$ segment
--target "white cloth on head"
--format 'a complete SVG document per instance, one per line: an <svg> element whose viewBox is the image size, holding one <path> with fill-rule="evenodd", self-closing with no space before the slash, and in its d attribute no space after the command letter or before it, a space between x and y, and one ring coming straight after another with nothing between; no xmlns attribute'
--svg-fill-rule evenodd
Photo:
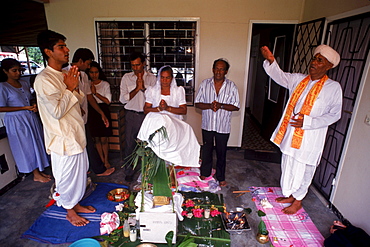
<svg viewBox="0 0 370 247"><path fill-rule="evenodd" d="M151 112L146 115L137 137L142 141L147 141L149 146L158 157L177 166L194 167L199 167L200 146L194 133L190 125L180 120L169 115ZM160 133L157 133L152 140L153 144L148 142L150 135L162 127L165 127L168 135L168 139L164 139Z"/></svg>
<svg viewBox="0 0 370 247"><path fill-rule="evenodd" d="M298 200L303 200L307 193L316 169L316 166L308 165L300 162L296 160L292 157L288 155L282 154L281 168L282 172L280 184L282 189L282 193L284 197L288 197L291 195Z"/></svg>
<svg viewBox="0 0 370 247"><path fill-rule="evenodd" d="M148 103L152 104L152 107L155 108L159 106L161 100L164 99L166 102L168 106L177 107L181 105L186 105L185 91L183 87L179 86L177 86L175 78L173 76L170 86L170 95L161 95L161 86L160 77L162 70L166 67L171 67L169 66L164 66L160 68L155 85L148 88L145 93L146 101ZM184 117L181 115L174 114L167 111L161 111L162 114L168 114L180 119L181 121Z"/></svg>
<svg viewBox="0 0 370 247"><path fill-rule="evenodd" d="M319 53L326 58L329 62L333 64L333 68L337 66L339 64L340 60L340 55L334 49L327 45L321 44L323 45L319 45L314 51L314 55L315 55Z"/></svg>
<svg viewBox="0 0 370 247"><path fill-rule="evenodd" d="M55 179L55 193L53 194L53 198L56 202L58 206L61 206L66 209L71 209L78 204L83 197L86 189L87 175L89 164L86 149L84 149L82 153L70 156L56 154L58 153L51 152L51 158L52 168L53 175Z"/></svg>

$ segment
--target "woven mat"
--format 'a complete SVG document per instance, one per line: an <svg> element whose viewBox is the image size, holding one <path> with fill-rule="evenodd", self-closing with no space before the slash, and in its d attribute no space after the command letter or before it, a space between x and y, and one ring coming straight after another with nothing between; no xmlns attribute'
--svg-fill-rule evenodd
<svg viewBox="0 0 370 247"><path fill-rule="evenodd" d="M282 196L281 189L280 187L251 187L252 199L255 203L258 209L266 213L266 216L261 217L265 223L269 234L270 240L274 247L284 246L295 247L308 247L323 246L324 238L314 224L303 208L293 215L286 215L280 211L291 204L284 204L275 202L275 198ZM261 204L261 200L266 198L273 208L263 208Z"/></svg>

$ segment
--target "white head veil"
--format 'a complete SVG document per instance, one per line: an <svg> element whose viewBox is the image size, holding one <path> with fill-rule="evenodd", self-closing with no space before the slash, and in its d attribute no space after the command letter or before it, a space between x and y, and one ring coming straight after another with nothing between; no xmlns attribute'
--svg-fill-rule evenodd
<svg viewBox="0 0 370 247"><path fill-rule="evenodd" d="M153 104L154 106L154 102L158 102L158 105L161 99L161 74L163 69L168 67L169 68L173 71L170 65L166 65L164 66L162 66L158 72L157 77L156 83L153 87L153 89L155 92L155 94L153 94L154 100L153 99ZM172 73L172 80L170 86L170 94L173 89L176 89L177 85L175 78L173 75L173 72Z"/></svg>

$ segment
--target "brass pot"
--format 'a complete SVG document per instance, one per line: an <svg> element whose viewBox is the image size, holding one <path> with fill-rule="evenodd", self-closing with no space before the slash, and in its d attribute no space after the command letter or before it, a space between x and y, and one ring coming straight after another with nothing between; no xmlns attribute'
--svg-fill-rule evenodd
<svg viewBox="0 0 370 247"><path fill-rule="evenodd" d="M260 233L258 233L256 237L257 241L262 244L264 244L268 242L269 242L269 237L268 235L264 235Z"/></svg>

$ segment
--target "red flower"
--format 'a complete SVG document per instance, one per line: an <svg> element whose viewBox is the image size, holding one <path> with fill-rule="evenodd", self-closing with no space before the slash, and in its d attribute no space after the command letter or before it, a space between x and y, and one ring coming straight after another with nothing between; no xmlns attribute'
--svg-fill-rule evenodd
<svg viewBox="0 0 370 247"><path fill-rule="evenodd" d="M181 214L182 216L186 216L188 212L186 211L182 211Z"/></svg>
<svg viewBox="0 0 370 247"><path fill-rule="evenodd" d="M218 215L222 213L220 212L216 209L215 210L211 210L210 214L213 218L214 217Z"/></svg>
<svg viewBox="0 0 370 247"><path fill-rule="evenodd" d="M199 208L195 209L192 209L192 210L194 217L198 218L202 218L203 216L203 214L202 214L204 210Z"/></svg>
<svg viewBox="0 0 370 247"><path fill-rule="evenodd" d="M192 200L188 199L185 203L184 206L188 207L186 208L193 207L194 207L195 204L194 203Z"/></svg>
<svg viewBox="0 0 370 247"><path fill-rule="evenodd" d="M178 172L178 175L184 175L186 173L182 170Z"/></svg>

